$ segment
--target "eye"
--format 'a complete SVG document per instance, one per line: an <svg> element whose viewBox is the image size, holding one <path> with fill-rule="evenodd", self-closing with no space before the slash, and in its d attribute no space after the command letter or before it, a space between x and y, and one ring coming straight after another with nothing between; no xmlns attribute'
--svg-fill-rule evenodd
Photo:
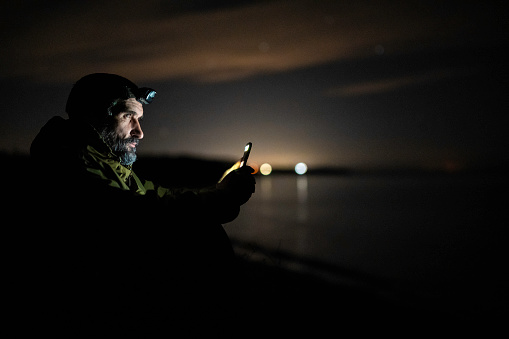
<svg viewBox="0 0 509 339"><path fill-rule="evenodd" d="M131 118L132 114L133 113L124 113L122 116L123 119L127 120Z"/></svg>

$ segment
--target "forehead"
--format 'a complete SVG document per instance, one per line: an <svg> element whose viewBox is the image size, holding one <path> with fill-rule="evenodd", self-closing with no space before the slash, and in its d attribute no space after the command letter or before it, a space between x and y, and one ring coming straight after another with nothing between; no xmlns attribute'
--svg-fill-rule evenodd
<svg viewBox="0 0 509 339"><path fill-rule="evenodd" d="M124 111L128 112L132 112L138 115L142 116L143 114L143 108L142 104L135 99L134 98L130 98L125 101L124 107Z"/></svg>

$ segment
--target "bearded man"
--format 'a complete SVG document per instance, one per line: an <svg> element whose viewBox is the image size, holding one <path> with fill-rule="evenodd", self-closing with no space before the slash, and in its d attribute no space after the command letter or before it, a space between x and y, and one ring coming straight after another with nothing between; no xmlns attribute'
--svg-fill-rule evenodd
<svg viewBox="0 0 509 339"><path fill-rule="evenodd" d="M144 135L141 126L145 106L151 103L156 93L153 89L139 87L126 78L114 74L96 73L85 76L76 82L69 95L66 108L69 119L54 116L41 130L31 145L32 164L38 169L32 188L39 196L34 208L38 223L32 230L31 248L34 252L33 272L37 282L32 286L34 298L43 309L39 310L45 325L68 334L109 329L118 334L119 328L125 328L142 319L172 314L173 325L198 319L216 319L228 306L225 287L231 282L233 251L222 224L236 219L242 205L248 201L254 191L255 183L250 166L235 169L216 185L196 190L160 186L151 181L140 178L133 171L137 147ZM169 318L159 323L168 328Z"/></svg>

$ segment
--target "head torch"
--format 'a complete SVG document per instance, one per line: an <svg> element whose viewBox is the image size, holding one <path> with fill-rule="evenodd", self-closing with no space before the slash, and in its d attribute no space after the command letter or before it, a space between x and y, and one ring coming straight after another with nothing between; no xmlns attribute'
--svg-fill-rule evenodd
<svg viewBox="0 0 509 339"><path fill-rule="evenodd" d="M138 92L139 94L137 100L142 103L145 104L150 104L153 100L157 93L156 91L150 88L144 87L140 88L139 88Z"/></svg>

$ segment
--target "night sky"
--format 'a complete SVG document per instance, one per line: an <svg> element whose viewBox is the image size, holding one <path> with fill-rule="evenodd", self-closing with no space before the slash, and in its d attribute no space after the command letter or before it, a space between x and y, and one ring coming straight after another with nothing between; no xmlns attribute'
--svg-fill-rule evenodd
<svg viewBox="0 0 509 339"><path fill-rule="evenodd" d="M475 167L508 166L507 136L508 88L507 55L509 24L507 7L503 1L167 1L140 1L3 1L1 5L0 98L2 103L0 153L27 153L32 140L44 124L54 115L66 116L65 103L72 84L87 73L102 72L123 75L139 85L155 88L159 93L153 104L145 107L144 138L139 147L140 155L189 155L213 159L234 159L240 157L247 141L253 141L252 161L286 168L302 161L310 166L383 167L408 167L453 170Z"/></svg>

